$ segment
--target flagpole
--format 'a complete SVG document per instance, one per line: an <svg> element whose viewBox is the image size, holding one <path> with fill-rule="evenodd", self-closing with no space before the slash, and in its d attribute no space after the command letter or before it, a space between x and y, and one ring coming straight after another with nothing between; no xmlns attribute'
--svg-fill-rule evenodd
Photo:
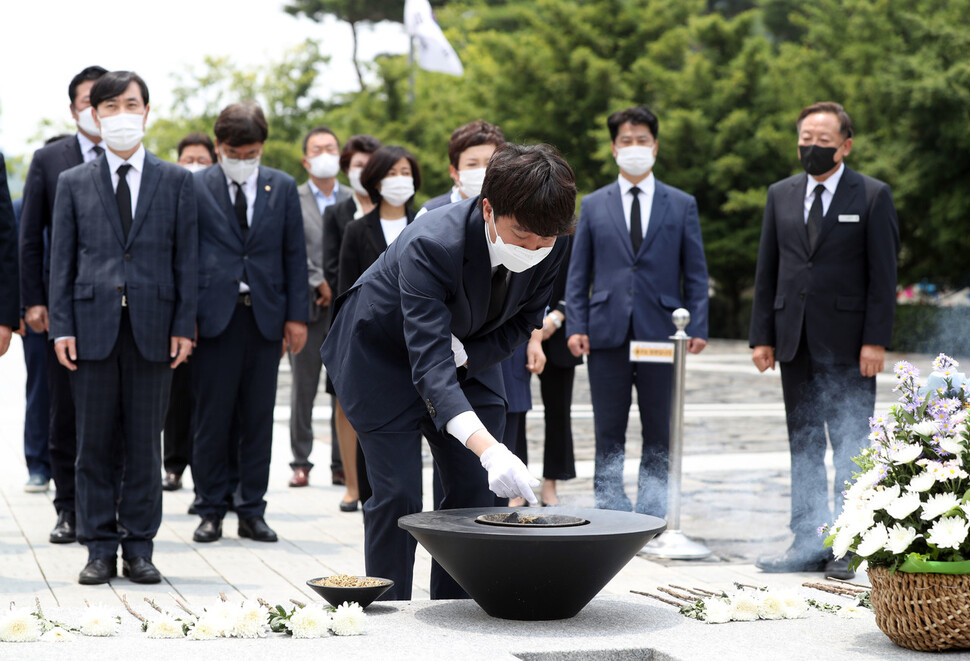
<svg viewBox="0 0 970 661"><path fill-rule="evenodd" d="M409 72L409 78L408 101L409 105L413 107L415 102L415 59L414 36L410 34L409 39L409 45L410 45L408 58Z"/></svg>

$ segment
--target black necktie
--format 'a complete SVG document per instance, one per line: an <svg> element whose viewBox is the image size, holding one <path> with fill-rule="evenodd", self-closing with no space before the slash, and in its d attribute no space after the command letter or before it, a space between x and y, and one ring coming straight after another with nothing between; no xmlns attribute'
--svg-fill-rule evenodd
<svg viewBox="0 0 970 661"><path fill-rule="evenodd" d="M643 234L642 230L640 205L638 196L641 191L636 185L629 190L633 196L630 214L630 236L634 254L637 254L643 241Z"/></svg>
<svg viewBox="0 0 970 661"><path fill-rule="evenodd" d="M508 269L500 264L492 275L490 293L486 323L490 322L499 317L502 310L508 287Z"/></svg>
<svg viewBox="0 0 970 661"><path fill-rule="evenodd" d="M815 198L809 212L806 227L807 234L810 248L814 249L817 240L823 217L822 208L822 194L825 189L824 185L818 184L815 188Z"/></svg>
<svg viewBox="0 0 970 661"><path fill-rule="evenodd" d="M132 224L131 193L126 178L127 172L131 169L131 165L126 163L119 166L117 172L119 179L116 191L116 199L125 239L127 239Z"/></svg>
<svg viewBox="0 0 970 661"><path fill-rule="evenodd" d="M234 210L244 239L247 237L249 228L247 217L247 201L241 184L234 182L236 189L236 194L234 206Z"/></svg>
<svg viewBox="0 0 970 661"><path fill-rule="evenodd" d="M104 150L100 145L96 145L91 148L93 149L91 150L95 152L95 158L96 158L103 154Z"/></svg>

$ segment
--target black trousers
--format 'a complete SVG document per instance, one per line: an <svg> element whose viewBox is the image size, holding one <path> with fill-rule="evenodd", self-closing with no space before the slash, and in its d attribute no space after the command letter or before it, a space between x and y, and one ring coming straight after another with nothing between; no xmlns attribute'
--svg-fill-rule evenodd
<svg viewBox="0 0 970 661"><path fill-rule="evenodd" d="M552 480L567 480L576 477L571 422L571 408L575 370L575 366L563 367L547 362L543 371L539 376L541 395L545 410L544 419L545 426L544 445L543 477Z"/></svg>
<svg viewBox="0 0 970 661"><path fill-rule="evenodd" d="M411 598L416 540L396 524L401 516L422 511L421 434L427 438L440 475L444 494L440 509L471 507L491 507L494 503L494 495L488 488L487 475L478 458L453 437L436 429L422 402L417 398L413 407L381 428L370 432L359 432L359 443L364 453L372 494L364 504L366 574L393 579L396 584L381 597L390 600L407 600ZM502 438L505 416L505 401L472 379L463 384L463 389L479 418L496 438ZM466 594L435 561L431 574L431 599L468 598Z"/></svg>
<svg viewBox="0 0 970 661"><path fill-rule="evenodd" d="M75 405L72 387L71 372L57 361L53 340L47 343L47 358L46 365L50 407L49 428L49 446L51 476L55 486L54 506L57 512L75 513L75 465L77 453L77 435L75 421Z"/></svg>
<svg viewBox="0 0 970 661"><path fill-rule="evenodd" d="M174 369L168 412L166 416L163 438L163 462L165 471L181 475L191 462L192 451L191 432L191 389L190 368L187 362Z"/></svg>
<svg viewBox="0 0 970 661"><path fill-rule="evenodd" d="M780 363L791 456L791 529L795 534L795 543L809 545L814 549L821 546L817 531L818 527L833 520L841 511L844 485L856 468L852 460L868 443L868 421L874 411L876 381L874 377L862 377L858 363L846 365L810 355L803 333L802 341L792 361ZM828 481L824 460L826 445L826 428L832 447L835 470L834 495L834 514L828 503Z"/></svg>
<svg viewBox="0 0 970 661"><path fill-rule="evenodd" d="M102 558L114 559L120 542L124 558L152 557L154 537L161 522L162 509L160 463L160 436L169 395L172 371L167 362L155 362L144 359L136 347L127 313L122 318L116 344L106 359L94 361L79 360L74 375L77 433L76 495L78 540L88 548L89 559Z"/></svg>
<svg viewBox="0 0 970 661"><path fill-rule="evenodd" d="M266 504L264 498L267 489L271 454L273 419L281 341L265 339L257 327L251 307L239 304L224 332L213 338L200 338L190 362L192 383L193 449L192 468L197 497L196 508L200 515L223 517L227 509L227 499L233 495L229 459L238 441L238 482L234 498L237 514L242 519L264 515ZM238 426L238 434L232 434L234 415Z"/></svg>

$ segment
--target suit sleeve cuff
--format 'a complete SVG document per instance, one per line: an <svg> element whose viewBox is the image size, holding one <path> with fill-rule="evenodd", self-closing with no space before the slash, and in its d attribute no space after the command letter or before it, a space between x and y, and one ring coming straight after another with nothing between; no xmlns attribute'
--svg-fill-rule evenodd
<svg viewBox="0 0 970 661"><path fill-rule="evenodd" d="M466 411L457 415L446 423L446 431L460 441L463 445L467 445L467 442L471 435L480 430L486 428L474 411Z"/></svg>

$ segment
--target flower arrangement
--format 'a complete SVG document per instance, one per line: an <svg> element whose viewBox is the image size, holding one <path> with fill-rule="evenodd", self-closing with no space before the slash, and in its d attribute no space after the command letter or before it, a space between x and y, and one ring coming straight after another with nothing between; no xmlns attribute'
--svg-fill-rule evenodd
<svg viewBox="0 0 970 661"><path fill-rule="evenodd" d="M824 545L832 547L836 559L852 551L855 555L849 566L855 568L864 560L892 571L934 571L940 573L970 573L970 543L968 539L970 504L970 456L968 452L970 400L970 386L964 374L957 372L958 362L941 353L933 362L933 370L925 385L920 385L918 369L906 361L898 363L894 369L899 400L886 415L870 418L870 444L854 460L860 469L852 483L848 483L842 512L834 523L821 529L827 534ZM930 563L967 563L948 567Z"/></svg>
<svg viewBox="0 0 970 661"><path fill-rule="evenodd" d="M748 589L736 583L736 589L711 595L680 607L680 612L687 617L715 624L739 621L798 619L807 616L809 603L792 591L771 591L766 588Z"/></svg>

